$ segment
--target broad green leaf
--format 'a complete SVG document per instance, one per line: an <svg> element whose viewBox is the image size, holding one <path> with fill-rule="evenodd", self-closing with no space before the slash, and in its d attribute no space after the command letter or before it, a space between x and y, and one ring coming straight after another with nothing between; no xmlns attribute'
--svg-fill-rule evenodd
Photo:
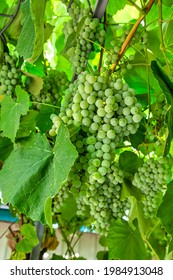
<svg viewBox="0 0 173 280"><path fill-rule="evenodd" d="M40 218L38 220L42 218L45 200L46 200L46 193L49 192L49 185L43 187L47 189L43 189L40 183L43 179L47 171L46 170L52 156L52 152L46 137L39 134L35 134L28 139L22 141L15 145L14 149L9 156L6 161L0 173L0 179L1 183L0 188L5 203L9 203L13 205L17 208L20 213L24 213L34 219Z"/></svg>
<svg viewBox="0 0 173 280"><path fill-rule="evenodd" d="M56 47L56 51L57 55L60 55L63 50L65 46L65 41L64 43L65 37L64 39L64 34L61 34L61 35L57 37L55 45Z"/></svg>
<svg viewBox="0 0 173 280"><path fill-rule="evenodd" d="M134 64L131 70L126 71L125 76L125 80L129 85L131 88L135 89L137 95L136 96L139 102L144 106L148 106L148 86L150 86L150 95L151 103L153 100L153 96L154 94L159 92L160 88L159 84L157 80L154 76L149 67L147 70L146 65L145 54L140 53L136 53L133 63ZM153 59L153 55L149 52L148 54L149 58L151 55L151 59Z"/></svg>
<svg viewBox="0 0 173 280"><path fill-rule="evenodd" d="M77 40L76 42L77 38L76 37L76 33L74 32L70 34L67 39L66 44L62 53L63 55L67 53L67 51L73 47L77 46L76 45Z"/></svg>
<svg viewBox="0 0 173 280"><path fill-rule="evenodd" d="M17 86L16 89L17 101L15 102L12 98L12 97L6 95L3 99L1 105L1 128L3 132L6 137L10 138L11 141L14 142L16 135L18 128L19 130L20 119L22 115L26 115L29 108L29 97L27 93L20 88L20 86Z"/></svg>
<svg viewBox="0 0 173 280"><path fill-rule="evenodd" d="M70 222L71 219L76 216L77 207L76 202L76 201L73 196L70 196L70 197L66 199L64 203L60 209L62 219L67 222Z"/></svg>
<svg viewBox="0 0 173 280"><path fill-rule="evenodd" d="M165 24L163 30L163 32L165 47L167 49L173 50L173 43L172 32L173 24L173 20L170 20L166 23Z"/></svg>
<svg viewBox="0 0 173 280"><path fill-rule="evenodd" d="M172 138L173 138L173 83L169 78L163 71L159 66L156 61L152 61L151 66L151 68L155 77L158 81L161 88L166 98L167 102L170 106L170 108L167 112L167 119L168 131L165 143L164 154L165 157L169 152L170 147Z"/></svg>
<svg viewBox="0 0 173 280"><path fill-rule="evenodd" d="M21 115L24 115L22 116L26 115L29 108L29 97L27 93L25 92L27 91L21 90L23 89L19 86L17 86L15 90L15 91L17 98L17 103L21 113Z"/></svg>
<svg viewBox="0 0 173 280"><path fill-rule="evenodd" d="M144 142L146 135L145 136L146 128L146 123L144 123L144 118L143 118L138 129L136 133L134 134L129 135L130 141L132 145L135 149L138 149L138 146Z"/></svg>
<svg viewBox="0 0 173 280"><path fill-rule="evenodd" d="M30 224L23 224L20 230L21 233L23 237L16 245L16 250L17 252L26 253L30 253L35 246L38 245L39 241L37 237L37 235L35 227Z"/></svg>
<svg viewBox="0 0 173 280"><path fill-rule="evenodd" d="M165 6L171 7L173 4L172 0L162 0L162 1Z"/></svg>
<svg viewBox="0 0 173 280"><path fill-rule="evenodd" d="M35 36L36 36L35 31L34 23L31 15L30 0L26 0L22 5L21 7L22 17L22 30L18 39L16 48L20 56L23 56L24 58L28 58L32 56L34 48Z"/></svg>
<svg viewBox="0 0 173 280"><path fill-rule="evenodd" d="M172 235L172 239L169 245L169 252L173 251L173 237Z"/></svg>
<svg viewBox="0 0 173 280"><path fill-rule="evenodd" d="M160 62L164 63L164 60L163 53L160 48L160 32L159 28L155 29L154 29L147 32L148 36L147 40L148 40L147 42L149 50L158 58Z"/></svg>
<svg viewBox="0 0 173 280"><path fill-rule="evenodd" d="M52 122L50 118L51 114L58 114L58 109L48 104L47 105L42 104L40 108L40 110L38 114L36 120L36 124L38 128L39 126L40 131L45 132L51 129L53 123Z"/></svg>
<svg viewBox="0 0 173 280"><path fill-rule="evenodd" d="M66 127L62 124L61 124L58 130L54 150L53 149L54 155L54 163L53 161L55 168L55 185L57 189L58 190L66 180L67 179L67 175L69 172L74 162L78 155L78 154L75 148L71 143L70 139L70 135Z"/></svg>
<svg viewBox="0 0 173 280"><path fill-rule="evenodd" d="M31 74L36 76L43 77L44 75L44 60L42 56L40 56L34 64L32 64L28 62L25 63L25 67L26 71L27 72Z"/></svg>
<svg viewBox="0 0 173 280"><path fill-rule="evenodd" d="M122 201L127 198L134 197L138 200L141 201L143 197L143 195L139 189L137 187L133 186L132 182L131 179L132 181L132 176L134 173L132 174L128 172L124 172L125 177L123 183L122 182L121 196L120 198ZM127 177L129 178L126 178Z"/></svg>
<svg viewBox="0 0 173 280"><path fill-rule="evenodd" d="M84 16L80 21L78 24L77 29L76 35L78 36L81 31L87 17L88 16Z"/></svg>
<svg viewBox="0 0 173 280"><path fill-rule="evenodd" d="M4 203L9 203L15 206L21 214L23 213L34 221L38 220L44 223L46 223L44 212L47 208L48 198L54 197L58 192L62 185L67 179L69 172L77 157L77 153L75 148L70 141L70 136L68 130L64 125L60 125L60 127L55 146L53 152L46 137L38 133L17 143L14 149L6 160L0 173L0 190L2 193ZM46 220L50 223L49 217L46 212Z"/></svg>
<svg viewBox="0 0 173 280"><path fill-rule="evenodd" d="M13 145L11 141L8 138L4 137L0 137L0 160L2 161L7 160L5 159L9 156L13 149Z"/></svg>
<svg viewBox="0 0 173 280"><path fill-rule="evenodd" d="M50 228L51 230L52 228L52 198L50 197L48 197L46 201L44 206L44 210L45 218L46 222Z"/></svg>
<svg viewBox="0 0 173 280"><path fill-rule="evenodd" d="M110 228L108 235L108 241L109 255L109 259L131 260L142 260L146 259L147 253L147 251L138 228L137 225L133 225L130 227L127 221L123 220L116 220L112 225Z"/></svg>
<svg viewBox="0 0 173 280"><path fill-rule="evenodd" d="M122 9L128 4L129 4L126 0L118 1L120 0L116 0L112 1L108 1L108 4L106 10L109 15L114 15L118 12L117 11Z"/></svg>
<svg viewBox="0 0 173 280"><path fill-rule="evenodd" d="M162 90L165 95L166 99L168 103L168 104L172 105L173 103L173 82L171 81L166 73L164 73L163 69L160 67L156 61L152 61L151 64L151 68L156 79L157 79Z"/></svg>
<svg viewBox="0 0 173 280"><path fill-rule="evenodd" d="M50 37L51 36L54 29L54 26L46 22L45 24L44 22L44 43L47 42L47 41Z"/></svg>
<svg viewBox="0 0 173 280"><path fill-rule="evenodd" d="M138 221L138 226L140 231L143 237L144 236L145 236L151 231L155 224L155 220L153 219L146 218L144 215L143 207L144 207L141 201L138 201L135 197L131 198L131 207L129 215L129 222L132 223L136 218Z"/></svg>
<svg viewBox="0 0 173 280"><path fill-rule="evenodd" d="M44 16L46 4L47 0L42 0L41 3L37 0L30 0L31 14L35 29L35 38L33 52L32 56L29 59L30 62L32 62L36 61L42 52L43 51L43 47L45 40L44 20ZM49 37L53 29L51 29L50 31L49 29L49 34L46 33L46 36Z"/></svg>
<svg viewBox="0 0 173 280"><path fill-rule="evenodd" d="M41 5L39 1L35 0L26 0L22 5L21 9L22 13L22 29L18 39L16 48L19 54L29 61L32 62L36 61L42 52L45 39L49 37L52 31L53 30L49 28L49 32L45 32L44 25L44 15L46 3L46 0L42 0Z"/></svg>
<svg viewBox="0 0 173 280"><path fill-rule="evenodd" d="M28 92L31 94L35 95L39 94L43 86L43 79L40 77L36 75L30 74L32 73L25 72L25 76L28 77Z"/></svg>
<svg viewBox="0 0 173 280"><path fill-rule="evenodd" d="M1 1L1 13L4 13L5 14L9 12L9 6L7 2L8 1ZM6 21L6 18L5 18L1 16L0 19L0 30L2 30L2 28L3 28Z"/></svg>
<svg viewBox="0 0 173 280"><path fill-rule="evenodd" d="M22 17L22 14L20 10L19 10L18 14L17 14L12 23L8 28L6 32L7 35L10 42L11 43L17 44L16 43L20 35L20 33L22 29L21 21Z"/></svg>
<svg viewBox="0 0 173 280"><path fill-rule="evenodd" d="M36 118L38 114L38 112L33 110L30 110L27 115L26 115L22 117L21 117L19 129L18 129L16 137L19 138L28 137L33 132L35 132L36 128Z"/></svg>
<svg viewBox="0 0 173 280"><path fill-rule="evenodd" d="M166 258L165 257L167 249L167 243L169 242L169 238L166 236L168 236L165 230L162 225L158 222L159 223L155 223L155 225L152 230L148 240L150 244L159 258L160 259L162 260Z"/></svg>
<svg viewBox="0 0 173 280"><path fill-rule="evenodd" d="M167 190L163 198L163 200L160 206L159 206L157 214L159 218L160 218L163 225L169 233L173 235L173 214L172 216L173 210L173 181L172 181L168 184L167 189Z"/></svg>
<svg viewBox="0 0 173 280"><path fill-rule="evenodd" d="M10 260L26 260L26 254L24 253L13 251L15 252L11 252L13 253L10 255Z"/></svg>
<svg viewBox="0 0 173 280"><path fill-rule="evenodd" d="M142 163L141 159L137 156L138 155L130 151L124 151L124 152L120 154L119 160L119 164L120 168L121 169L126 172L131 174L131 175L135 173L141 165Z"/></svg>

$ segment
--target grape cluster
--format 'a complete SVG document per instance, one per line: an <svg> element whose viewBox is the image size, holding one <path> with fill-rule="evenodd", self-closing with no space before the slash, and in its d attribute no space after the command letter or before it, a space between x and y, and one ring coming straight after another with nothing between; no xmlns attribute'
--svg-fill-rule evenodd
<svg viewBox="0 0 173 280"><path fill-rule="evenodd" d="M98 45L102 45L105 39L105 31L101 27L100 20L97 18L93 18L93 15L89 8L85 8L83 4L79 0L74 0L69 7L68 11L71 18L68 22L66 22L64 27L65 41L67 41L68 37L73 33L77 34L76 40L76 44L75 48L70 48L70 57L72 64L72 71L78 74L85 70L86 64L92 49L93 43L94 41Z"/></svg>
<svg viewBox="0 0 173 280"><path fill-rule="evenodd" d="M62 104L59 116L52 115L53 126L49 133L52 136L56 135L60 122L63 121L67 126L71 125L77 127L79 131L71 139L79 154L79 156L70 173L67 184L69 190L70 185L70 191L77 196L77 202L78 214L82 215L85 212L86 206L90 207L90 215L94 218L96 231L102 234L106 235L110 224L113 219L126 215L126 210L129 209L129 200L121 201L121 193L123 178L123 174L115 160L115 147L127 136L137 131L142 116L140 104L137 103L134 90L130 89L121 79L111 76L109 80L102 76L98 75L92 75L87 72L84 72L79 75L77 80L72 84L68 88Z"/></svg>
<svg viewBox="0 0 173 280"><path fill-rule="evenodd" d="M85 70L86 64L92 49L93 43L94 42L95 42L100 45L104 42L105 36L105 31L102 29L100 29L100 23L99 19L95 18L92 18L92 16L87 16L84 23L77 40L77 43L72 63L73 67L73 71L78 74Z"/></svg>
<svg viewBox="0 0 173 280"><path fill-rule="evenodd" d="M130 206L129 199L121 200L121 194L123 179L124 178L122 170L120 170L119 166L116 162L112 162L109 169L107 170L106 177L104 183L94 182L89 184L88 189L86 195L83 199L86 205L90 206L90 212L91 216L95 219L95 228L96 232L102 235L107 235L109 227L114 219L121 218L126 215L126 210L129 210Z"/></svg>
<svg viewBox="0 0 173 280"><path fill-rule="evenodd" d="M60 117L67 125L73 123L76 125L81 126L83 130L88 132L92 135L95 135L97 141L106 142L111 146L110 143L118 143L122 141L125 136L136 133L139 126L139 122L142 120L141 106L137 101L135 95L135 91L120 79L116 79L116 77L112 77L107 81L105 77L101 76L92 75L85 71L79 75L77 80L72 84L70 84L65 96L61 109Z"/></svg>
<svg viewBox="0 0 173 280"><path fill-rule="evenodd" d="M147 126L146 140L150 142L155 142L159 145L163 141L162 137L165 133L165 131L167 127L166 120L166 116L167 112L169 109L169 105L167 102L164 94L160 94L157 98L155 104L154 102L151 106L151 113L148 119Z"/></svg>
<svg viewBox="0 0 173 280"><path fill-rule="evenodd" d="M54 70L50 70L48 73L48 75L44 77L43 82L43 86L39 94L31 95L31 99L35 108L40 109L41 103L54 105L60 107L61 102L64 92L68 87L69 86L69 82L66 74L64 73L66 72L61 72Z"/></svg>
<svg viewBox="0 0 173 280"><path fill-rule="evenodd" d="M15 55L12 56L6 53L4 53L4 59L2 67L0 71L0 95L4 95L5 94L15 97L15 88L19 81L20 76L20 72L18 68L17 67L17 59Z"/></svg>
<svg viewBox="0 0 173 280"><path fill-rule="evenodd" d="M126 215L126 211L131 206L128 199L121 201L121 196L122 184L124 176L117 163L109 157L109 153L105 153L103 161L93 157L95 154L88 152L88 143L89 138L86 133L81 130L79 132L72 136L71 140L77 150L79 155L69 174L68 179L64 184L56 196L55 200L56 202L56 206L55 210L56 212L60 211L60 208L72 194L75 198L77 206L77 216L85 216L88 210L94 222L96 232L106 236L110 225L113 219L120 218ZM104 184L98 172L92 174L98 181L92 180L90 176L93 168L92 164L94 160L95 167L100 165L99 171L109 164L109 167L106 174ZM52 120L57 131L60 120L59 116L52 115Z"/></svg>
<svg viewBox="0 0 173 280"><path fill-rule="evenodd" d="M144 162L143 166L139 168L137 173L135 173L133 181L132 180L133 185L140 189L143 194L144 194L144 213L146 217L150 217L150 218L155 216L161 199L164 193L164 187L166 187L166 183L168 178L168 171L165 164L165 160L162 158L151 158Z"/></svg>
<svg viewBox="0 0 173 280"><path fill-rule="evenodd" d="M66 1L64 1L60 0L65 4L66 4L70 18L64 25L63 32L65 36L65 40L66 42L69 36L70 35L75 32L76 34L78 27L78 25L82 19L83 18L86 16L92 15L91 14L89 8L85 8L83 4L78 0L74 0L71 4Z"/></svg>

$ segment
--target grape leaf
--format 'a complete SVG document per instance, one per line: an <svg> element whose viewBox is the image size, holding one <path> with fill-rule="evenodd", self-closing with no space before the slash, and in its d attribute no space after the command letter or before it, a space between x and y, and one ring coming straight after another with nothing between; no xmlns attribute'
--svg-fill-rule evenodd
<svg viewBox="0 0 173 280"><path fill-rule="evenodd" d="M57 136L54 149L53 151L54 155L54 159L55 173L55 183L56 188L59 189L64 181L66 180L67 176L66 174L70 171L72 164L73 166L74 161L77 157L78 154L75 147L71 144L70 137L70 135L66 127L62 124L61 124L58 130Z"/></svg>
<svg viewBox="0 0 173 280"><path fill-rule="evenodd" d="M31 1L27 0L22 4L21 8L22 16L22 29L19 37L17 43L16 49L20 55L21 56L25 57L23 58L28 58L32 56L33 50L34 49L35 33L34 23L31 16L30 6L30 2Z"/></svg>
<svg viewBox="0 0 173 280"><path fill-rule="evenodd" d="M172 234L173 236L173 215L172 217L173 209L173 202L172 204L173 198L173 181L172 181L168 184L167 189L167 190L163 198L163 200L158 209L157 216L161 219L162 223L168 232Z"/></svg>
<svg viewBox="0 0 173 280"><path fill-rule="evenodd" d="M53 114L58 114L58 109L48 105L44 104L42 104L40 108L40 110L36 118L36 124L38 128L39 126L40 131L45 132L51 129L52 125L52 120L51 122L50 115Z"/></svg>
<svg viewBox="0 0 173 280"><path fill-rule="evenodd" d="M109 15L115 15L117 12L118 11L122 9L127 5L127 1L126 0L118 1L120 0L117 0L113 1L108 1L107 9L106 10Z"/></svg>
<svg viewBox="0 0 173 280"><path fill-rule="evenodd" d="M76 39L77 41L76 32L74 32L70 34L67 39L64 49L62 53L63 55L67 53L67 51L73 47L75 47L77 42Z"/></svg>
<svg viewBox="0 0 173 280"><path fill-rule="evenodd" d="M52 229L52 198L50 197L48 197L45 203L44 208L45 219L50 228Z"/></svg>
<svg viewBox="0 0 173 280"><path fill-rule="evenodd" d="M142 160L134 153L130 151L124 151L124 152L120 154L119 161L120 168L124 171L130 174L134 174L138 169L141 165L142 164Z"/></svg>
<svg viewBox="0 0 173 280"><path fill-rule="evenodd" d="M30 62L34 62L38 59L41 54L43 50L43 46L46 38L47 39L51 35L53 28L48 27L48 25L44 27L44 16L46 4L46 0L43 0L40 5L40 2L36 0L30 1L31 0L27 0L22 4L21 8L22 14L22 29L18 39L16 48L19 54L29 61Z"/></svg>
<svg viewBox="0 0 173 280"><path fill-rule="evenodd" d="M0 188L2 192L3 199L5 203L10 203L15 206L16 206L20 213L24 213L29 216L30 214L32 217L32 213L37 212L37 218L40 211L40 205L43 203L45 190L38 188L38 183L41 179L41 175L43 175L43 169L47 166L48 162L52 156L51 150L45 136L41 136L40 134L33 134L29 139L23 140L16 144L12 152L6 161L0 173L0 179L1 183ZM37 210L35 209L37 204ZM43 195L43 199L41 198ZM10 174L10 176L7 175Z"/></svg>
<svg viewBox="0 0 173 280"><path fill-rule="evenodd" d="M44 23L44 16L46 5L47 0L42 0L41 5L40 2L41 1L33 0L31 2L30 0L31 10L31 14L34 25L35 31L35 37L33 51L32 55L29 59L28 61L33 62L37 60L41 54L43 50L43 46L45 41L45 36L46 35L47 38L46 39L49 38L53 30L53 28L49 29L49 34L47 33L48 31L48 27L46 30L46 34L45 34Z"/></svg>
<svg viewBox="0 0 173 280"><path fill-rule="evenodd" d="M27 115L26 115L22 117L21 118L19 129L18 129L16 137L19 138L28 137L33 132L35 132L36 128L36 118L38 114L38 112L33 110L30 110Z"/></svg>
<svg viewBox="0 0 173 280"><path fill-rule="evenodd" d="M139 127L135 134L133 134L129 135L130 141L132 145L135 149L138 149L138 146L144 142L146 135L145 136L146 128L146 122L144 118L143 118L140 123Z"/></svg>
<svg viewBox="0 0 173 280"><path fill-rule="evenodd" d="M168 134L165 143L164 152L164 156L166 156L169 152L171 144L171 141L173 137L173 93L172 95L173 89L173 83L166 74L159 66L156 61L152 61L151 64L151 68L155 77L158 81L161 88L166 98L167 102L170 106L170 108L167 112L167 116Z"/></svg>
<svg viewBox="0 0 173 280"><path fill-rule="evenodd" d="M4 137L0 137L0 160L4 161L10 154L11 153L13 149L13 145L11 141L8 138Z"/></svg>
<svg viewBox="0 0 173 280"><path fill-rule="evenodd" d="M70 222L71 219L76 216L77 207L76 202L76 201L73 196L70 196L70 197L66 199L64 203L60 208L61 216L64 221L69 222ZM69 206L70 204L70 208Z"/></svg>
<svg viewBox="0 0 173 280"><path fill-rule="evenodd" d="M43 56L40 56L34 64L32 64L28 62L25 63L25 68L27 72L26 74L28 77L27 73L29 73L36 76L43 77L44 77L45 73L44 72L44 60Z"/></svg>
<svg viewBox="0 0 173 280"><path fill-rule="evenodd" d="M1 129L3 130L4 136L8 137L12 142L14 142L16 135L18 128L19 130L20 119L22 115L26 115L29 108L29 98L28 94L24 91L22 90L20 86L17 86L16 89L17 101L15 102L12 98L11 96L7 96L7 94L3 99L1 105Z"/></svg>
<svg viewBox="0 0 173 280"><path fill-rule="evenodd" d="M169 252L173 251L173 237L172 235L172 239L169 245Z"/></svg>
<svg viewBox="0 0 173 280"><path fill-rule="evenodd" d="M138 228L137 225L130 227L127 221L123 220L116 220L112 225L110 228L108 235L108 242L107 240L109 251L109 259L131 260L143 260L145 259L147 255L147 251Z"/></svg>
<svg viewBox="0 0 173 280"><path fill-rule="evenodd" d="M49 216L47 212L51 208L46 206L48 198L54 197L58 192L62 185L66 180L72 166L77 156L76 148L71 144L69 132L66 127L61 123L59 130L55 147L53 152L48 141L44 135L39 134L34 134L30 137L22 140L16 144L14 149L4 164L2 169L0 172L0 179L1 183L0 188L4 203L9 203L15 206L20 213L24 213L33 220L38 220L44 223L49 222Z"/></svg>
<svg viewBox="0 0 173 280"><path fill-rule="evenodd" d="M138 201L135 197L131 198L131 207L129 215L129 222L132 223L136 218L138 221L138 226L141 233L141 234L145 236L146 235L151 231L155 224L155 220L153 219L146 218L144 215L143 207L144 207L141 201Z"/></svg>
<svg viewBox="0 0 173 280"><path fill-rule="evenodd" d="M164 0L162 1L165 6L171 7L173 5L172 0Z"/></svg>
<svg viewBox="0 0 173 280"><path fill-rule="evenodd" d="M16 245L16 251L22 253L30 253L35 246L38 245L39 241L37 237L36 231L35 227L30 224L23 224L20 230L21 233L23 237Z"/></svg>

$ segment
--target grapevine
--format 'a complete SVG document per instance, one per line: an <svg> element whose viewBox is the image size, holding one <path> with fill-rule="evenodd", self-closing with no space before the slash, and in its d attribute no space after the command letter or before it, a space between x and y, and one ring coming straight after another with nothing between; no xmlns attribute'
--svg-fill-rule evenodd
<svg viewBox="0 0 173 280"><path fill-rule="evenodd" d="M40 7L38 1L14 1L13 7L5 0L0 13L0 180L0 201L18 218L18 228L17 237L11 232L11 240L15 241L10 259L43 259L52 247L53 251L58 245L56 234L58 230L67 246L61 257L54 254L52 258L72 259L76 258L75 245L83 234L83 228L99 238L104 251L97 253L97 259L172 259L172 195L172 182L173 151L172 140L173 114L172 107L173 103L172 46L172 5L169 0L128 1L74 0L51 0ZM28 242L28 247L23 246L25 238Z"/></svg>

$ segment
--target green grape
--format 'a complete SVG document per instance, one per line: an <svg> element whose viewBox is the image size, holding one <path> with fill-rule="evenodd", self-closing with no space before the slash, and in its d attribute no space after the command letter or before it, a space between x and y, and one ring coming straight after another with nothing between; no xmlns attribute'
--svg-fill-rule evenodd
<svg viewBox="0 0 173 280"><path fill-rule="evenodd" d="M135 92L120 80L113 76L106 80L104 76L92 75L86 71L79 74L77 79L68 87L62 104L60 110L59 118L68 124L76 126L77 121L79 130L71 139L79 154L78 158L75 163L70 173L68 180L68 188L75 197L78 207L78 212L81 216L86 206L89 207L90 213L95 221L94 223L97 231L101 234L106 235L109 229L112 219L116 219L120 217L126 216L126 211L130 206L128 199L120 201L123 179L123 174L115 160L115 150L119 143L123 142L129 134L135 133L140 125L133 120L134 115L138 114L142 117L141 109L135 97ZM84 196L79 195L84 182L86 183ZM136 177L139 185L143 185L140 176ZM119 84L120 89L113 87L115 83ZM78 175L78 178L72 179L73 174ZM159 182L163 180L163 176L159 176Z"/></svg>
<svg viewBox="0 0 173 280"><path fill-rule="evenodd" d="M5 94L10 95L15 99L16 99L15 90L16 85L22 85L22 83L20 79L21 77L21 73L19 68L18 67L18 61L16 57L15 56L11 56L4 52L3 63L0 73L0 78L1 94L3 95Z"/></svg>
<svg viewBox="0 0 173 280"><path fill-rule="evenodd" d="M62 98L63 98L64 92L68 87L69 86L69 82L65 72L59 72L55 70L50 69L48 72L48 73L43 79L43 86L39 94L35 95L32 94L31 97L31 101L33 101L33 107L37 109L40 109L41 105L40 103L52 104L53 105L60 106ZM69 118L71 115L70 113L70 115Z"/></svg>
<svg viewBox="0 0 173 280"><path fill-rule="evenodd" d="M161 158L151 158L144 162L142 167L138 169L138 173L135 173L134 178L132 182L135 186L141 190L141 192L145 194L145 200L143 201L144 207L144 212L147 217L154 217L156 214L159 203L164 193L164 186L166 185L166 181L164 178L163 174L167 175L168 171L165 164L163 159ZM159 173L159 171L161 171L164 173ZM155 202L156 203L153 203L153 198Z"/></svg>

